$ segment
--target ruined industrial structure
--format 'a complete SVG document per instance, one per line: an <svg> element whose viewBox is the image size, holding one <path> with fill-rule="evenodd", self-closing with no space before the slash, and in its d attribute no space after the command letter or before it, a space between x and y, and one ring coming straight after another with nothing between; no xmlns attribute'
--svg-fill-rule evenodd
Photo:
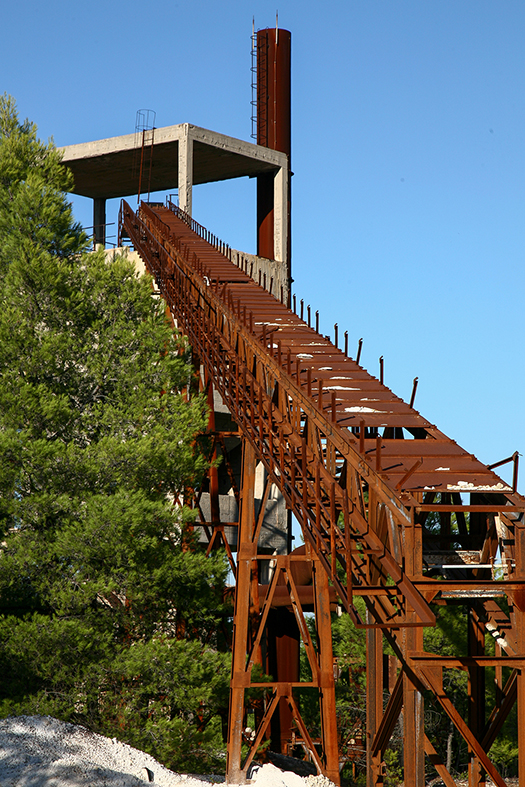
<svg viewBox="0 0 525 787"><path fill-rule="evenodd" d="M513 485L508 484L415 411L413 400L406 404L348 355L348 337L324 337L290 293L290 79L290 33L276 29L257 32L257 144L250 144L188 125L156 129L148 143L150 191L178 188L179 204L141 204L136 212L123 200L118 230L141 255L177 325L189 338L202 390L209 392L214 449L224 460L194 497L202 541L226 546L236 581L227 773L230 783L242 781L261 744L270 736L272 748L285 753L301 748L320 770L338 785L340 771L330 613L338 604L367 635L367 710L366 733L367 783L371 787L384 781L384 754L398 719L402 719L405 787L424 787L426 757L447 787L455 784L425 723L424 704L438 706L463 737L469 752L469 787L478 787L489 778L499 787L507 786L491 759L491 748L516 705L519 740L525 742L525 499L517 493L517 455ZM230 249L191 218L191 185L197 183L248 175L257 178L258 256L249 257ZM65 161L73 170L76 192L94 198L97 241L103 243L104 199L137 193L131 174L133 135L65 148ZM466 649L451 656L425 650L423 635L444 609L458 605L466 607ZM320 735L314 735L301 716L296 689L307 686L318 691L321 719ZM443 685L448 670L464 670L468 676L468 716L463 719ZM288 522L292 513L302 528L305 546L292 552ZM297 663L301 641L310 666L311 678L301 682ZM316 638L311 636L304 614L315 612ZM519 752L519 777L525 780L525 746ZM261 689L262 701L250 706L253 689ZM494 683L493 702L488 704L488 682ZM261 671L272 676L271 682L261 681ZM385 642L393 655L383 657Z"/></svg>

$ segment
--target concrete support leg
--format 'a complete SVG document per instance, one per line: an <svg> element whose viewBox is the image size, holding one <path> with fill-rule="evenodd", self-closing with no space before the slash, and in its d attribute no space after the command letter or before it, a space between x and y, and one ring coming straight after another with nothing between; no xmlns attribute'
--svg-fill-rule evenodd
<svg viewBox="0 0 525 787"><path fill-rule="evenodd" d="M94 198L93 203L93 224L94 248L101 246L105 249L106 232L105 234L106 220L106 198Z"/></svg>
<svg viewBox="0 0 525 787"><path fill-rule="evenodd" d="M179 141L178 168L178 183L179 207L191 216L192 214L192 196L193 174L193 140L190 135L189 130L189 125L185 123L183 136Z"/></svg>
<svg viewBox="0 0 525 787"><path fill-rule="evenodd" d="M275 259L279 261L287 262L288 232L288 173L284 168L280 168L275 174L273 185L274 187L273 201L274 205L274 251Z"/></svg>

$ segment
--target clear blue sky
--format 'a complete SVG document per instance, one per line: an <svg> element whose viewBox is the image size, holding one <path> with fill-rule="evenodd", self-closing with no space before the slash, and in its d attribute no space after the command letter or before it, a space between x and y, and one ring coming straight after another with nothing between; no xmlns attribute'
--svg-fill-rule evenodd
<svg viewBox="0 0 525 787"><path fill-rule="evenodd" d="M443 431L488 464L525 449L523 319L525 235L525 3L521 0L339 0L322 4L280 0L279 25L292 31L293 167L293 271L297 295L320 311L322 332L349 330L351 349L364 337L362 363L377 376L379 355L385 357L385 381L400 397L409 398L414 375L420 377L416 407ZM157 126L187 122L243 139L250 139L250 37L254 15L256 29L275 25L276 5L265 1L158 0L154 3L102 0L10 3L2 12L1 88L16 98L21 116L35 121L43 138L53 136L58 146L134 132L136 109L155 109ZM255 200L253 180L196 187L193 216L232 246L255 251ZM92 223L90 202L76 199L75 214L86 225ZM519 487L525 491L525 458ZM114 207L107 221L117 220Z"/></svg>

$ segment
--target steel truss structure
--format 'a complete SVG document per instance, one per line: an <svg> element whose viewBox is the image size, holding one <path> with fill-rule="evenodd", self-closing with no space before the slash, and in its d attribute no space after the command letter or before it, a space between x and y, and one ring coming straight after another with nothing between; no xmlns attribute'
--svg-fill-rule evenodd
<svg viewBox="0 0 525 787"><path fill-rule="evenodd" d="M124 201L121 208L120 233L130 238L152 275L180 330L188 336L197 365L202 366L230 411L244 443L237 545L234 629L227 772L229 782L242 781L277 712L287 712L296 737L322 772L339 784L339 766L330 611L337 602L367 634L367 777L369 787L383 783L384 754L398 720L402 719L405 787L424 787L426 757L447 787L456 785L425 724L424 703L440 708L459 732L469 750L469 787L483 784L488 775L498 787L507 785L491 760L490 749L517 704L518 741L525 742L525 499L490 469L471 456L365 370L343 350L303 320L231 262L205 230L174 206L142 205L136 215ZM306 554L273 556L274 568L269 584L262 584L258 573L270 556L257 552L262 514L254 509L255 463L261 461L302 528ZM270 682L263 682L255 665L266 666L266 625L273 609L284 606L293 613L310 664L311 680L301 682L278 667ZM444 607L461 604L467 608L467 650L450 657L425 650L423 636ZM320 740L311 733L302 717L297 689L306 686L318 690L321 722ZM468 676L468 715L462 716L445 690L443 677L451 670L465 670ZM247 699L256 689L265 694L247 731ZM317 634L312 638L305 620L305 609L314 609ZM519 776L525 780L525 746L519 746ZM385 674L384 643L395 653ZM495 683L494 703L488 708L488 681ZM360 614L357 596L365 600L366 615Z"/></svg>

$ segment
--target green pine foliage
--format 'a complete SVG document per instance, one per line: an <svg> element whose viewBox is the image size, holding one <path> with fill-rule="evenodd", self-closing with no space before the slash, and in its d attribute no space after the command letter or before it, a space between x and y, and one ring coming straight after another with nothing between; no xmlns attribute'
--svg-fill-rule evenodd
<svg viewBox="0 0 525 787"><path fill-rule="evenodd" d="M363 748L366 744L366 631L355 627L349 615L345 614L332 618L333 651L338 664L338 678L336 682L336 700L337 718L341 753L343 757L348 757L342 771L344 777L352 783L360 783L358 775L364 773L366 768L366 759ZM360 615L365 618L366 611L363 599L357 596L354 600Z"/></svg>
<svg viewBox="0 0 525 787"><path fill-rule="evenodd" d="M196 437L206 426L206 405L200 396L182 396L190 378L189 347L166 320L163 303L153 297L149 278L138 278L131 263L118 256L108 263L103 252L87 254L87 239L74 220L64 192L71 184L54 145L39 142L34 124L19 121L12 98L0 97L0 532L0 714L47 713L146 749L170 767L202 771L223 766L221 718L227 705L228 657L217 648L226 566L222 554L209 558L191 546L191 511L181 503L186 489L198 483L207 464L196 448Z"/></svg>

